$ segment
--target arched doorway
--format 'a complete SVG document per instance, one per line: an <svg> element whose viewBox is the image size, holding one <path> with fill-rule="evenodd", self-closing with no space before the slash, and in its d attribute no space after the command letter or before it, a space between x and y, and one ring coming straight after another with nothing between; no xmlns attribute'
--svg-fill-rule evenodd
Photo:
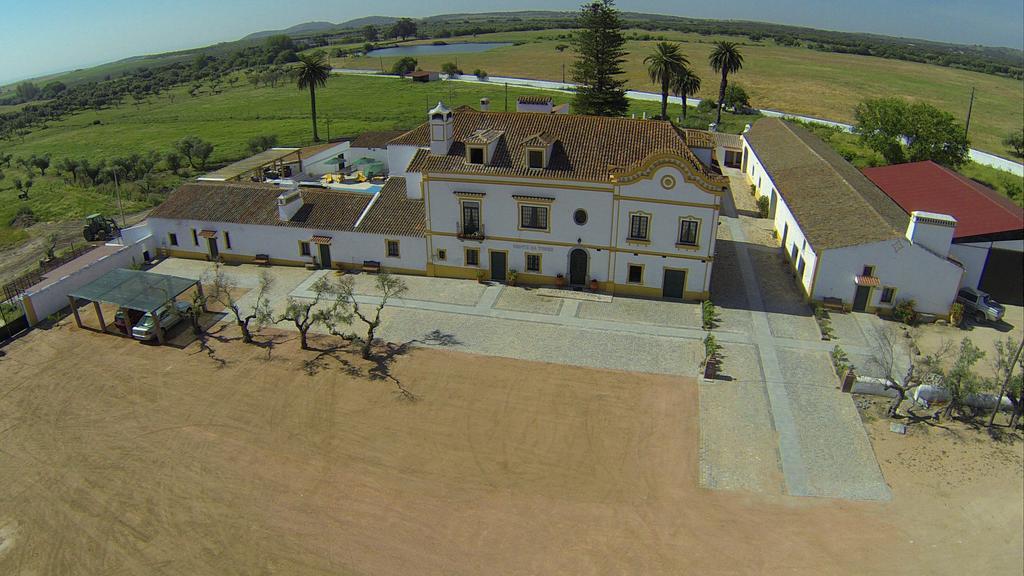
<svg viewBox="0 0 1024 576"><path fill-rule="evenodd" d="M569 285L585 285L587 281L588 263L589 256L585 250L578 248L572 250L570 254L569 267Z"/></svg>

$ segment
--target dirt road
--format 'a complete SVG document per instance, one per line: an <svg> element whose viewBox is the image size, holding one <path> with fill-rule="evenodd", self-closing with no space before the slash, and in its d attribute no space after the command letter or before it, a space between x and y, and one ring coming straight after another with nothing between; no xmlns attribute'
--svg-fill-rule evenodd
<svg viewBox="0 0 1024 576"><path fill-rule="evenodd" d="M57 236L57 250L67 248L72 242L77 243L85 242L82 236L83 222L79 219L59 222L44 222L36 224L28 228L29 239L19 245L0 251L0 285L9 282L37 264L40 258L46 254L48 236L54 232ZM129 227L143 220L150 211L146 210L141 212L125 215Z"/></svg>
<svg viewBox="0 0 1024 576"><path fill-rule="evenodd" d="M718 574L1021 573L1019 442L1007 476L974 475L969 483L933 487L910 473L894 474L905 458L881 458L895 496L891 503L863 503L703 490L698 487L698 400L696 384L686 379L527 362L440 350L416 350L378 365L345 350L324 356L298 350L293 333L269 351L217 335L206 350L162 348L74 328L66 321L52 330L36 330L1 350L0 365L0 574ZM922 511L921 490L933 491L935 512ZM1010 506L972 509L978 495ZM396 394L395 379L419 397L414 403Z"/></svg>

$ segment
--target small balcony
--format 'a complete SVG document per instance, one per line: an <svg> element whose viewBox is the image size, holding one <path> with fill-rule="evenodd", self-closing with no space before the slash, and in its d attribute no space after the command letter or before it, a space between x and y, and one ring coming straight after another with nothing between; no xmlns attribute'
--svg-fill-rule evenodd
<svg viewBox="0 0 1024 576"><path fill-rule="evenodd" d="M483 240L485 237L484 227L482 223L476 224L465 225L461 222L457 222L457 237L460 239L479 240Z"/></svg>

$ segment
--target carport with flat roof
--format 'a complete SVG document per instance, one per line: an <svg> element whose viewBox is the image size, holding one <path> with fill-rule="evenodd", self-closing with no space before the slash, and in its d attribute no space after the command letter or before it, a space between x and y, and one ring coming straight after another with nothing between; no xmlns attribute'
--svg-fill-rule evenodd
<svg viewBox="0 0 1024 576"><path fill-rule="evenodd" d="M154 312L194 286L195 286L202 302L202 283L198 280L143 271L124 269L115 269L76 290L67 296L78 327L84 328L78 309L78 301L83 300L93 302L101 331L105 332L107 327L99 304L113 305L121 309L127 322L130 310L146 313L153 313L156 335L159 342L164 344L164 334L160 324L159 315Z"/></svg>

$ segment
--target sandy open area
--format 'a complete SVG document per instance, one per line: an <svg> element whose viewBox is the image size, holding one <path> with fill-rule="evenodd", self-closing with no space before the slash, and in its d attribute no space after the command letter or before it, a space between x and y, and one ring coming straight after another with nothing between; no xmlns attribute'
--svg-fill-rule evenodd
<svg viewBox="0 0 1024 576"><path fill-rule="evenodd" d="M697 384L684 378L597 370L466 354L447 350L413 350L373 364L344 349L328 355L299 351L294 334L281 333L274 348L241 345L232 327L207 340L208 349L159 347L77 328L66 319L57 328L33 331L0 351L0 574L872 574L1020 574L1022 569L1021 444L949 444L942 459L927 451L908 454L904 443L920 436L897 436L872 428L882 467L893 489L893 502L867 503L703 490L698 483L699 414ZM985 454L984 467L963 465L962 454ZM417 397L413 402L397 393L396 380Z"/></svg>

